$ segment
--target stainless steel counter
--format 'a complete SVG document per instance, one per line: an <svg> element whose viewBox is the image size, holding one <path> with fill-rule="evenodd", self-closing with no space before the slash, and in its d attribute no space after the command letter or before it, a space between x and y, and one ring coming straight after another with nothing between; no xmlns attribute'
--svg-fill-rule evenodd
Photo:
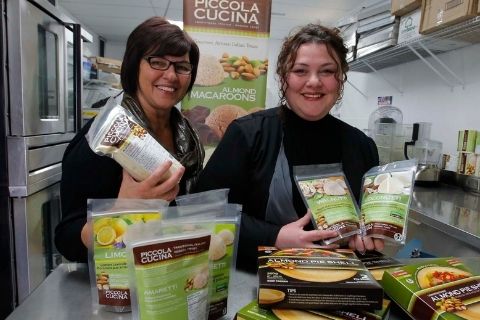
<svg viewBox="0 0 480 320"><path fill-rule="evenodd" d="M423 250L437 256L476 256L480 255L480 197L478 194L467 192L460 188L445 184L440 185L442 186L432 188L418 187L414 188L413 196L410 213L410 221L407 232L407 241L414 239L420 239L423 245Z"/></svg>
<svg viewBox="0 0 480 320"><path fill-rule="evenodd" d="M42 284L9 316L6 320L24 320L28 319L77 320L92 319L113 320L131 320L131 313L113 313L104 311L97 314L93 313L92 308L88 268L86 264L67 263L69 264L62 264L52 272ZM257 297L257 275L238 271L234 271L230 282L229 309L227 315L222 320L232 319L237 311ZM476 274L480 274L480 257L465 257L464 260L467 266ZM404 320L409 318L399 307L392 303L389 320ZM423 259L412 259L408 261L419 262Z"/></svg>
<svg viewBox="0 0 480 320"><path fill-rule="evenodd" d="M61 265L53 271L41 285L17 308L7 318L7 320L15 320L38 319L45 320L49 319L56 320L80 320L91 319L114 320L132 320L131 313L115 313L103 311L95 315L92 310L90 285L87 264L68 263ZM257 292L257 275L243 272L235 271L230 283L229 308L227 315L222 318L222 320L233 319L237 311L256 298ZM393 307L389 319L394 320L407 319L408 317L397 307Z"/></svg>
<svg viewBox="0 0 480 320"><path fill-rule="evenodd" d="M422 242L422 250L438 256L480 257L480 195L466 192L459 188L441 184L441 187L431 188L415 187L409 219L407 242L415 239ZM120 314L107 312L92 314L90 287L87 266L83 264L73 264L63 264L54 271L7 319L15 320L36 319L66 319L71 320L82 319L131 319L131 313ZM255 275L236 271L231 281L231 285L228 314L223 319L232 319L238 310L256 298L257 279ZM390 319L407 319L403 313L394 306ZM387 247L386 253L393 256L399 248L389 251Z"/></svg>
<svg viewBox="0 0 480 320"><path fill-rule="evenodd" d="M69 263L61 265L52 272L47 278L7 319L12 320L41 319L64 320L104 319L127 320L131 320L131 313L115 313L103 311L97 314L93 314L92 307L90 285L88 272L88 268L86 264ZM256 298L257 277L253 274L235 271L230 283L231 287L228 312L224 319L232 319L238 310Z"/></svg>

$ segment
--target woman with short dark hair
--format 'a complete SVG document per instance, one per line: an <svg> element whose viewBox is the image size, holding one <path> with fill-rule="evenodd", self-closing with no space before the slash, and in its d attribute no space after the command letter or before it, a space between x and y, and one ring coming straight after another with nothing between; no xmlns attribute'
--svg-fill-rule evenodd
<svg viewBox="0 0 480 320"><path fill-rule="evenodd" d="M196 133L175 106L191 89L195 81L199 58L199 48L189 36L177 26L160 17L154 17L145 21L134 29L128 39L121 69L121 81L124 93L121 105L132 113L140 124L166 149L183 165L183 169L177 171L166 180L162 178L169 169L171 162L164 163L143 181L136 181L113 159L95 154L90 148L85 137L93 121L86 124L70 143L65 152L62 164L61 201L63 218L55 231L55 243L60 253L70 261L87 262L87 247L91 239L91 232L85 227L87 214L87 199L110 198L133 198L173 200L177 194L190 193L203 166L204 152Z"/></svg>

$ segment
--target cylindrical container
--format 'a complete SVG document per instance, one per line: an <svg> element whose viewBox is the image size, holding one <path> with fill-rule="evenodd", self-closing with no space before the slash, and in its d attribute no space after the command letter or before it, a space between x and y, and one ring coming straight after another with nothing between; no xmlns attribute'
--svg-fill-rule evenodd
<svg viewBox="0 0 480 320"><path fill-rule="evenodd" d="M473 152L475 151L477 131L475 130L460 130L458 133L458 138L457 151L464 152Z"/></svg>
<svg viewBox="0 0 480 320"><path fill-rule="evenodd" d="M431 129L432 124L429 122L418 122L419 127L418 132L418 140L430 139L430 135Z"/></svg>

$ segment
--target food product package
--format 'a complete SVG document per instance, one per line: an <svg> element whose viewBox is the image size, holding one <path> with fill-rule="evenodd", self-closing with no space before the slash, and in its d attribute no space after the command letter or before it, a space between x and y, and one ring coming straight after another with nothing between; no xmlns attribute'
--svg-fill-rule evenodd
<svg viewBox="0 0 480 320"><path fill-rule="evenodd" d="M314 227L320 230L335 230L339 233L337 237L322 241L327 245L339 241L359 233L360 229L359 220L359 210L348 183L340 163L334 164L330 164L299 166L294 166L293 170L295 182L307 208L311 210L312 216L312 220Z"/></svg>
<svg viewBox="0 0 480 320"><path fill-rule="evenodd" d="M257 300L253 301L239 310L236 315L236 320L360 320L377 320L388 319L391 300L383 299L383 305L381 310L372 310L368 311L358 310L331 310L327 311L321 310L307 310L285 309L264 309L259 306Z"/></svg>
<svg viewBox="0 0 480 320"><path fill-rule="evenodd" d="M476 152L476 143L477 135L480 136L476 130L461 130L458 132L458 136L457 151L462 152Z"/></svg>
<svg viewBox="0 0 480 320"><path fill-rule="evenodd" d="M88 199L88 206L87 227L91 230L92 244L89 248L89 267L93 312L96 313L104 311L125 312L130 311L131 300L130 295L130 289L124 238L126 231L133 225L161 219L164 209L168 206L168 202L161 200L112 199Z"/></svg>
<svg viewBox="0 0 480 320"><path fill-rule="evenodd" d="M124 239L127 246L127 256L131 287L132 319L136 320L171 319L206 320L208 316L210 266L209 257L209 251L214 224L207 221L189 222L175 220L171 221L159 220L142 225L138 224L129 229Z"/></svg>
<svg viewBox="0 0 480 320"><path fill-rule="evenodd" d="M399 266L403 266L404 264L397 260L391 257L385 255L377 251L368 251L364 253L355 252L359 259L369 271L377 281L381 281L383 274L387 269Z"/></svg>
<svg viewBox="0 0 480 320"><path fill-rule="evenodd" d="M240 223L240 216L241 206L234 204L227 204L228 188L209 191L180 196L176 198L176 202L183 218L191 217L197 218L203 214L197 210L188 210L188 208L195 208L195 206L201 205L202 211L210 213L215 212L215 227L211 242L217 246L216 250L211 252L211 262L212 270L210 280L210 293L209 320L217 319L225 315L228 309L228 296L231 273L236 264L236 255L239 235Z"/></svg>
<svg viewBox="0 0 480 320"><path fill-rule="evenodd" d="M258 272L259 281L258 302L261 307L281 309L353 309L382 309L383 289L352 251L347 249L326 250L317 248L300 248L278 249L274 247L258 247L258 254L259 267Z"/></svg>
<svg viewBox="0 0 480 320"><path fill-rule="evenodd" d="M139 181L146 179L149 175L163 163L170 160L172 164L164 179L166 180L172 174L181 168L182 166L146 129L141 126L139 121L127 110L116 102L114 98L111 98L93 122L86 136L90 147L97 154L111 157L116 161L134 178Z"/></svg>
<svg viewBox="0 0 480 320"><path fill-rule="evenodd" d="M469 320L480 319L480 276L472 274L461 259L462 258L447 258L431 259L422 262L387 270L383 275L382 284L386 294L415 319L429 319L448 320L465 319Z"/></svg>
<svg viewBox="0 0 480 320"><path fill-rule="evenodd" d="M361 207L363 235L379 238L394 244L405 244L407 230L409 206L411 201L417 164L417 160L405 160L386 164L386 165L374 167L365 173L362 180Z"/></svg>

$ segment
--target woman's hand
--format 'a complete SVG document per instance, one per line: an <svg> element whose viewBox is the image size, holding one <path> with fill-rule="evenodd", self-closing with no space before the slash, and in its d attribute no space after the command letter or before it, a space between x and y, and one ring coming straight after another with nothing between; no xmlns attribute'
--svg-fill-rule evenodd
<svg viewBox="0 0 480 320"><path fill-rule="evenodd" d="M379 238L366 237L362 237L359 235L355 235L350 238L349 242L349 246L352 250L356 250L360 253L362 254L366 252L368 250L373 250L382 251L384 248L384 240Z"/></svg>
<svg viewBox="0 0 480 320"><path fill-rule="evenodd" d="M81 239L86 248L91 248L92 246L92 227L87 223L86 222L81 231Z"/></svg>
<svg viewBox="0 0 480 320"><path fill-rule="evenodd" d="M172 164L172 161L167 161L158 167L148 178L141 182L139 182L129 175L125 169L123 171L123 177L118 196L118 198L154 199L162 199L168 201L174 200L179 191L179 183L185 170L183 167L171 175L168 179L164 180L164 176L168 171Z"/></svg>
<svg viewBox="0 0 480 320"><path fill-rule="evenodd" d="M333 244L327 246L323 246L313 243L317 241L330 238L337 236L337 232L335 231L317 230L305 231L304 228L311 220L311 213L309 209L305 215L305 216L296 221L283 226L280 230L275 243L275 246L279 248L323 248L330 249L337 248L339 245Z"/></svg>

